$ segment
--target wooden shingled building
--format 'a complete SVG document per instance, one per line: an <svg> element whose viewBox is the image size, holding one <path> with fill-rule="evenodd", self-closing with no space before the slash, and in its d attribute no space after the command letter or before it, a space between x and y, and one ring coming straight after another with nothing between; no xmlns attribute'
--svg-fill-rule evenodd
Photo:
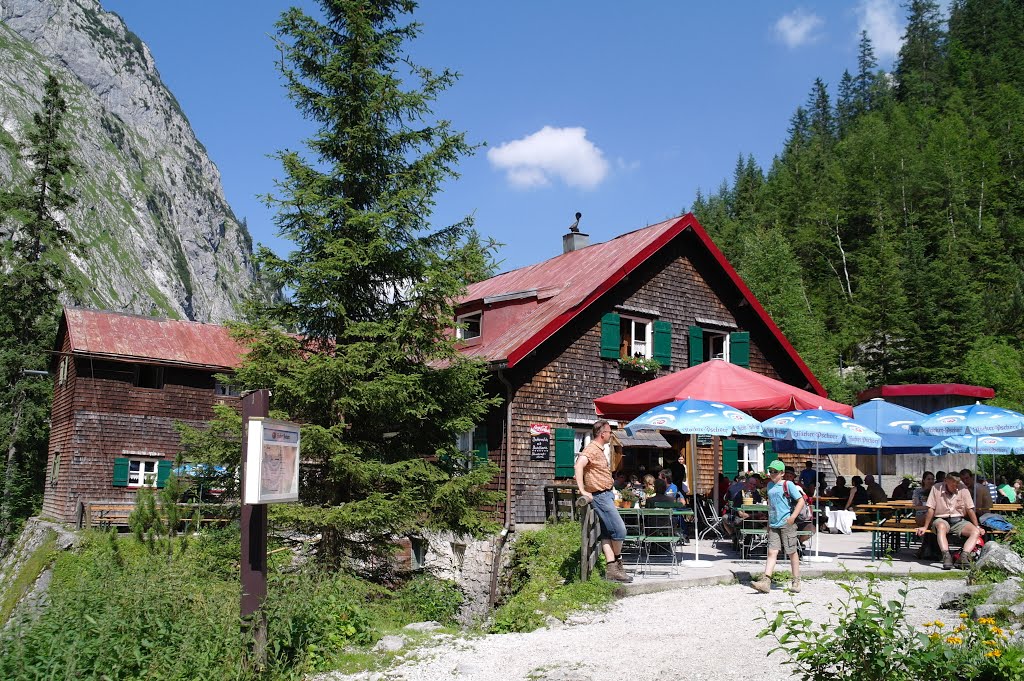
<svg viewBox="0 0 1024 681"><path fill-rule="evenodd" d="M203 427L213 416L212 406L217 402L236 404L238 399L231 387L217 383L214 374L231 371L239 362L241 351L224 326L66 307L59 326L53 372L55 380L43 515L65 522L76 523L85 503L103 501L132 502L140 486L163 486L180 446L175 421Z"/></svg>

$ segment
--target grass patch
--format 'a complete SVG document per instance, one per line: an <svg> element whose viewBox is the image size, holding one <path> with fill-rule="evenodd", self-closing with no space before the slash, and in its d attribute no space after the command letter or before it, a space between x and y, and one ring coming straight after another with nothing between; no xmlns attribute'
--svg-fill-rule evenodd
<svg viewBox="0 0 1024 681"><path fill-rule="evenodd" d="M8 619L18 603L28 592L39 576L51 561L56 544L56 534L52 531L47 533L43 542L29 558L14 579L3 592L3 597L0 603L0 624L5 623Z"/></svg>
<svg viewBox="0 0 1024 681"><path fill-rule="evenodd" d="M579 580L580 527L578 523L561 523L546 526L543 530L523 533L514 546L510 568L506 580L506 592L510 594L495 612L488 632L494 633L531 631L543 626L548 617L565 620L572 612L602 607L612 601L617 585L594 575L586 583Z"/></svg>

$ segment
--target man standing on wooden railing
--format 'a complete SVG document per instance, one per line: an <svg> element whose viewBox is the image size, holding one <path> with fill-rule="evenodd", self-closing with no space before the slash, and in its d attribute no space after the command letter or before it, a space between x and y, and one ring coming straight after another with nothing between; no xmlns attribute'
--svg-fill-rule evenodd
<svg viewBox="0 0 1024 681"><path fill-rule="evenodd" d="M612 429L606 420L598 420L593 427L591 441L576 458L574 470L576 483L581 497L591 504L600 521L602 549L607 562L606 578L613 581L628 583L634 581L626 573L621 560L621 545L626 536L625 525L615 506L614 500L613 479L604 451L605 446L610 442Z"/></svg>

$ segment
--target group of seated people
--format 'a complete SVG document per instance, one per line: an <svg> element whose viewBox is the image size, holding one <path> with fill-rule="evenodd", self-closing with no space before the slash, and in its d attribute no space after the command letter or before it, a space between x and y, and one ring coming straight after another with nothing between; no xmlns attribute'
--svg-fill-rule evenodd
<svg viewBox="0 0 1024 681"><path fill-rule="evenodd" d="M660 468L651 473L640 475L619 471L614 474L614 487L617 497L622 497L622 492L628 490L634 494L638 500L640 506L650 507L657 502L678 502L688 504L687 497L689 490L685 480L681 481L678 485L674 483L672 472L669 468Z"/></svg>

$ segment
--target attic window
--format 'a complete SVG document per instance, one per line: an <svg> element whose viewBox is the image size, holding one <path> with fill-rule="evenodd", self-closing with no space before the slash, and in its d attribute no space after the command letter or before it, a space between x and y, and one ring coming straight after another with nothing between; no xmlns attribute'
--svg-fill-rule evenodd
<svg viewBox="0 0 1024 681"><path fill-rule="evenodd" d="M162 389L164 386L164 374L163 367L151 365L136 365L135 379L134 384L136 387L153 389Z"/></svg>
<svg viewBox="0 0 1024 681"><path fill-rule="evenodd" d="M467 340L477 338L481 335L482 312L477 312L469 314L462 315L457 318L457 326L456 337L461 340Z"/></svg>

